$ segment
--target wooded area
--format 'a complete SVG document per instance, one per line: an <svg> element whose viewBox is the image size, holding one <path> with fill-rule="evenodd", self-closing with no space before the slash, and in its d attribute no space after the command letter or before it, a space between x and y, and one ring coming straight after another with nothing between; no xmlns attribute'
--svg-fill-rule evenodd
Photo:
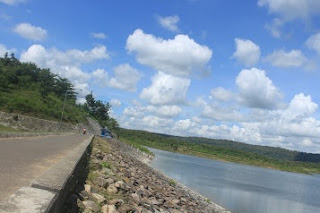
<svg viewBox="0 0 320 213"><path fill-rule="evenodd" d="M111 107L109 103L94 99L92 93L86 96L86 103L82 104L77 103L77 94L72 83L69 80L51 72L50 69L42 69L33 63L28 63L20 62L12 53L9 57L7 52L4 57L0 59L0 110L8 112L28 115L40 118L59 121L62 118L64 122L78 123L84 121L86 116L90 116L96 119L103 125L113 129L118 127L117 121L109 116L109 111Z"/></svg>

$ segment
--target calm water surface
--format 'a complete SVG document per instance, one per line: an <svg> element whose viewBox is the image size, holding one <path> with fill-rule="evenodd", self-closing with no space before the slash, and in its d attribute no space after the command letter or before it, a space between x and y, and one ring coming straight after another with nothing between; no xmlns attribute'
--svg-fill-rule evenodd
<svg viewBox="0 0 320 213"><path fill-rule="evenodd" d="M156 168L181 183L187 186L234 213L320 213L320 175L306 175L279 171L238 164L217 161L163 151L149 148L153 152L156 154L155 159L150 163Z"/></svg>

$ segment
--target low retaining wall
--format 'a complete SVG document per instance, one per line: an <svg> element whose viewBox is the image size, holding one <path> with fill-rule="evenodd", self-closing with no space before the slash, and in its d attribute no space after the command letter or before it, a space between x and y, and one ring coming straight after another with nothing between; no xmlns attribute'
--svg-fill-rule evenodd
<svg viewBox="0 0 320 213"><path fill-rule="evenodd" d="M57 132L62 130L66 132L78 132L79 130L78 126L63 122L59 122L46 120L32 117L23 115L16 114L12 113L0 112L0 124L14 128L26 130L31 131L38 131L53 132Z"/></svg>
<svg viewBox="0 0 320 213"><path fill-rule="evenodd" d="M25 137L40 136L55 135L63 135L72 134L74 133L62 132L0 132L0 138L8 138L21 137Z"/></svg>
<svg viewBox="0 0 320 213"><path fill-rule="evenodd" d="M92 137L84 141L64 158L56 164L51 167L43 174L32 181L30 186L21 188L6 201L0 203L0 213L29 213L48 212L56 213L61 212L65 198L66 198L70 190L73 189L77 182L85 178L87 175L86 169L89 156L90 158Z"/></svg>

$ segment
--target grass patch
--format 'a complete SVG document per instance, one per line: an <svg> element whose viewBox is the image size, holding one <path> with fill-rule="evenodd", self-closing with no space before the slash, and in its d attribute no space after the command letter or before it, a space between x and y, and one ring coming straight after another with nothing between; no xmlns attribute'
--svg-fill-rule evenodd
<svg viewBox="0 0 320 213"><path fill-rule="evenodd" d="M92 182L95 178L99 177L97 176L99 175L92 172L94 171L90 170L88 175L87 180L91 181Z"/></svg>
<svg viewBox="0 0 320 213"><path fill-rule="evenodd" d="M176 186L177 184L177 182L175 180L171 179L170 179L168 183L172 186Z"/></svg>
<svg viewBox="0 0 320 213"><path fill-rule="evenodd" d="M141 151L149 155L155 156L153 155L155 154L148 149L142 145L138 143L133 140L121 138L120 140L128 144Z"/></svg>
<svg viewBox="0 0 320 213"><path fill-rule="evenodd" d="M21 114L30 116L49 120L60 121L63 104L63 100L62 100L53 94L50 94L43 98L40 93L36 91L28 90L13 89L9 92L5 92L0 90L0 110L6 112ZM87 114L79 107L73 103L73 100L69 100L67 99L64 111L63 121L73 123L83 122Z"/></svg>
<svg viewBox="0 0 320 213"><path fill-rule="evenodd" d="M106 168L111 169L111 166L109 162L104 161L104 162L101 163L102 168Z"/></svg>

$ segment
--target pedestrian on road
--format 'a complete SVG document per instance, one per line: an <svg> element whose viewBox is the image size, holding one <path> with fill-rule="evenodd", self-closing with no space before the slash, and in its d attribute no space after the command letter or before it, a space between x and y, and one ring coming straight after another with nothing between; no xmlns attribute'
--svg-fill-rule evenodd
<svg viewBox="0 0 320 213"><path fill-rule="evenodd" d="M87 129L85 128L83 128L83 134L86 134Z"/></svg>

